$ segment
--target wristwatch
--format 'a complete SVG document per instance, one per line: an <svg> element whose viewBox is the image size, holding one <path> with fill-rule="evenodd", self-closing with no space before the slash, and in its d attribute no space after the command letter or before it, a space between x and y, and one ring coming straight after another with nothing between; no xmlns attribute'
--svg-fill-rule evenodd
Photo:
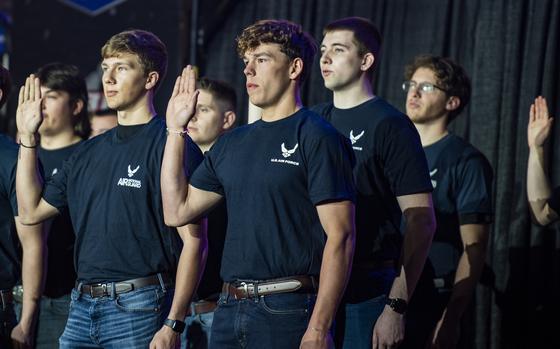
<svg viewBox="0 0 560 349"><path fill-rule="evenodd" d="M386 303L392 310L400 314L404 314L406 312L407 306L407 301L403 299L399 298L387 298Z"/></svg>
<svg viewBox="0 0 560 349"><path fill-rule="evenodd" d="M184 330L186 326L185 322L178 320L173 320L168 318L164 321L164 325L169 327L175 332L179 333L183 333Z"/></svg>

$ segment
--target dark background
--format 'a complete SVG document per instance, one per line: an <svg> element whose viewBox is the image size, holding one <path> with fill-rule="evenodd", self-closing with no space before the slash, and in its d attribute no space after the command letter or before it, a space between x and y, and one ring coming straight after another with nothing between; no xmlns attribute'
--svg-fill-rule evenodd
<svg viewBox="0 0 560 349"><path fill-rule="evenodd" d="M404 67L416 54L425 53L449 56L463 65L472 77L473 93L471 104L451 126L452 130L478 147L492 163L495 174L495 220L487 259L488 267L477 291L474 319L470 324L473 348L525 348L548 347L545 343L557 343L560 286L560 229L558 224L541 229L531 223L525 192L526 168L528 154L526 131L529 107L535 96L542 94L547 98L551 115L560 115L560 1L548 0L517 1L495 0L410 0L310 0L306 1L252 0L237 1L215 0L198 2L173 0L129 0L98 16L91 17L53 0L18 0L12 2L12 13L10 70L17 85L21 84L25 76L47 62L57 60L77 64L87 76L99 66L101 45L114 33L132 27L151 30L167 44L170 55L168 75L156 99L157 110L163 114L174 76L187 61L196 63L203 75L228 81L236 87L240 99L239 114L242 123L247 121L247 101L241 62L235 52L235 38L243 28L259 19L273 18L297 21L317 39L321 39L323 26L333 19L355 15L369 18L377 24L384 37L383 49L374 85L376 93L403 110L404 96L400 89ZM330 93L323 87L317 61L313 73L303 90L304 102L310 105L330 99ZM560 124L555 123L547 157L553 184L560 185ZM13 97L6 115L0 119L0 131L13 134L15 107ZM90 88L95 89L95 78L90 77Z"/></svg>

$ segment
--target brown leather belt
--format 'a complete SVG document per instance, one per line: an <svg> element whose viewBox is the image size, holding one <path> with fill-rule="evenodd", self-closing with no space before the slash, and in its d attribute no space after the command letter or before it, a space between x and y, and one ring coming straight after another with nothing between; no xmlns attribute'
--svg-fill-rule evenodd
<svg viewBox="0 0 560 349"><path fill-rule="evenodd" d="M12 290L0 290L0 303L2 307L2 309L5 309L9 304L13 304L13 297Z"/></svg>
<svg viewBox="0 0 560 349"><path fill-rule="evenodd" d="M200 300L202 301L192 302L188 310L187 314L188 316L192 316L202 314L213 312L217 307L217 303L216 301L212 301Z"/></svg>
<svg viewBox="0 0 560 349"><path fill-rule="evenodd" d="M294 276L292 277L281 278L251 282L246 282L224 283L222 289L222 293L228 294L238 300L243 299L255 298L262 296L274 294L294 292L303 293L316 293L318 289L318 279L313 276Z"/></svg>
<svg viewBox="0 0 560 349"><path fill-rule="evenodd" d="M160 285L161 283L158 274L146 277L133 279L117 282L112 282L92 284L82 284L80 289L80 284L76 283L76 288L80 293L89 295L93 298L97 298L101 297L110 296L113 294L113 284L115 288L114 293L117 294L121 294L144 287L154 285ZM171 285L173 280L166 274L160 274L164 285Z"/></svg>

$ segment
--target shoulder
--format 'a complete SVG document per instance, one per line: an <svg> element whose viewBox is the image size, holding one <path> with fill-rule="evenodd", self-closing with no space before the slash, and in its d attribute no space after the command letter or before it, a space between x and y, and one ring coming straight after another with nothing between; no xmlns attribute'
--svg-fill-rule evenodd
<svg viewBox="0 0 560 349"><path fill-rule="evenodd" d="M2 134L0 134L0 158L2 158L2 163L5 163L7 158L10 162L12 161L16 161L19 147L16 143L6 136Z"/></svg>
<svg viewBox="0 0 560 349"><path fill-rule="evenodd" d="M328 119L332 110L334 106L332 102L324 102L326 103L322 103L309 107L309 110L323 117Z"/></svg>

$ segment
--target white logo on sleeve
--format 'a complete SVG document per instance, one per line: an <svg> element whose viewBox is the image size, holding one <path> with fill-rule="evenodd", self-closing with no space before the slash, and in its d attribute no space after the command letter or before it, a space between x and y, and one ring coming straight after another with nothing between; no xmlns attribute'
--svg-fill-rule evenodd
<svg viewBox="0 0 560 349"><path fill-rule="evenodd" d="M277 163L281 163L288 164L296 166L299 166L299 162L286 159L293 156L299 145L298 143L291 149L286 148L286 147L285 143L281 143L281 152L284 159L280 158L271 158L270 162Z"/></svg>
<svg viewBox="0 0 560 349"><path fill-rule="evenodd" d="M123 186L135 188L141 188L141 181L139 180L130 178L134 176L139 169L140 168L139 164L134 170L131 169L131 165L129 164L127 169L128 171L128 178L120 178L117 185L119 186Z"/></svg>
<svg viewBox="0 0 560 349"><path fill-rule="evenodd" d="M298 148L298 144L297 142L293 149L288 149L285 147L285 143L282 143L281 145L281 149L283 157L286 158L290 157L296 150Z"/></svg>
<svg viewBox="0 0 560 349"><path fill-rule="evenodd" d="M133 170L131 170L131 166L129 163L128 168L128 177L133 177L136 172L138 171L140 166L139 165Z"/></svg>
<svg viewBox="0 0 560 349"><path fill-rule="evenodd" d="M362 130L359 134L355 135L353 130L351 130L350 133L350 138L349 136L352 145L354 145L358 140L364 136L365 132L365 130ZM356 150L362 151L364 149L361 147L354 146L352 147L355 151Z"/></svg>
<svg viewBox="0 0 560 349"><path fill-rule="evenodd" d="M430 176L431 178L436 174L438 170L437 168L431 171L430 172ZM437 187L437 181L433 179L432 179L431 180L431 183L434 189Z"/></svg>

